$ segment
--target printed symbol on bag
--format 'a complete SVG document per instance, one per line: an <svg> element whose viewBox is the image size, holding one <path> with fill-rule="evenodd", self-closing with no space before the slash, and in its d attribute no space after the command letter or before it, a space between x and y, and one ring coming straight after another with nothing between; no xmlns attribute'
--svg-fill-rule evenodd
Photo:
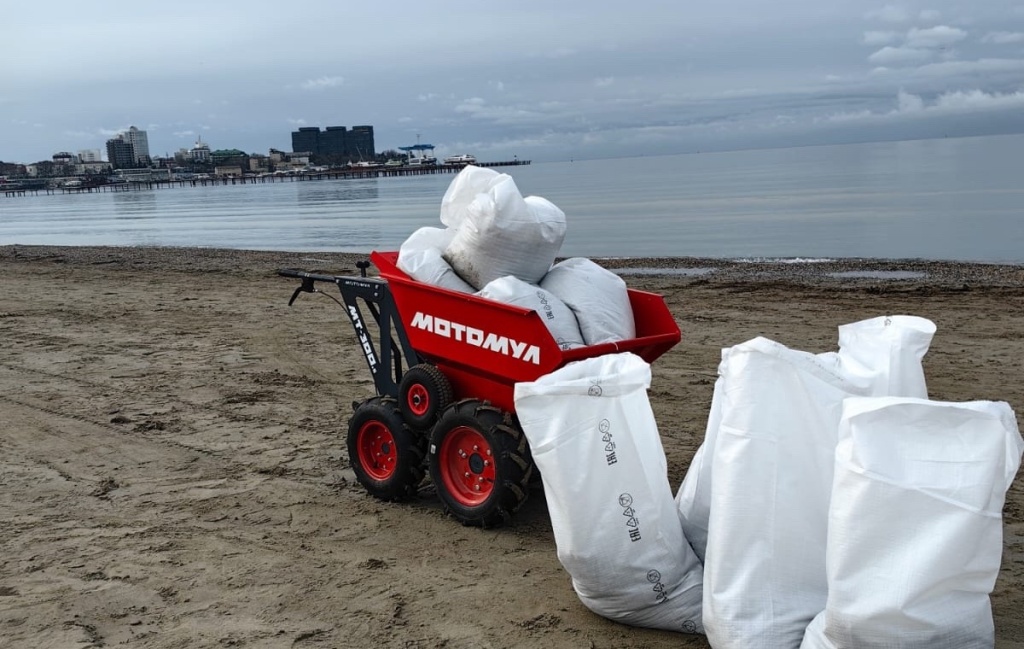
<svg viewBox="0 0 1024 649"><path fill-rule="evenodd" d="M588 390L588 396L599 397L602 395L603 391L599 381L594 381Z"/></svg>
<svg viewBox="0 0 1024 649"><path fill-rule="evenodd" d="M633 499L630 493L622 493L618 499L619 504L623 509L623 516L627 517L626 525L627 525L629 537L631 542L635 542L640 540L641 536L639 528L639 523L635 509L632 507Z"/></svg>
<svg viewBox="0 0 1024 649"><path fill-rule="evenodd" d="M604 447L606 463L610 466L617 463L617 457L615 451L616 445L613 440L613 436L610 432L610 422L606 419L602 419L599 423L598 427L602 435L601 440L605 445Z"/></svg>
<svg viewBox="0 0 1024 649"><path fill-rule="evenodd" d="M648 571L647 576L648 581L654 584L652 591L656 594L655 599L657 604L659 604L667 600L667 596L665 593L665 587L661 582L661 573L657 570L653 569Z"/></svg>
<svg viewBox="0 0 1024 649"><path fill-rule="evenodd" d="M682 632L687 633L697 633L697 627L696 623L691 620L687 620L682 623L681 628Z"/></svg>
<svg viewBox="0 0 1024 649"><path fill-rule="evenodd" d="M537 291L536 294L544 312L544 314L548 320L553 320L555 317L553 310L547 298L545 293L542 291Z"/></svg>

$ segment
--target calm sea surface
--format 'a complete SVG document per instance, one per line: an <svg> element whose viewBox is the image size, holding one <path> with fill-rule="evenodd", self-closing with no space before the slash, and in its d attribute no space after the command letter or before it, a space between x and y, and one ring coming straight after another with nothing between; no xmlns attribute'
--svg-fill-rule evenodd
<svg viewBox="0 0 1024 649"><path fill-rule="evenodd" d="M568 230L561 252L563 256L690 256L732 258L906 258L1024 263L1024 136L988 137L532 164L498 169L512 175L523 194L544 196L567 212ZM298 251L364 251L396 249L411 232L422 226L439 226L439 204L453 174L417 177L293 182L67 195L0 197L0 244L189 246Z"/></svg>

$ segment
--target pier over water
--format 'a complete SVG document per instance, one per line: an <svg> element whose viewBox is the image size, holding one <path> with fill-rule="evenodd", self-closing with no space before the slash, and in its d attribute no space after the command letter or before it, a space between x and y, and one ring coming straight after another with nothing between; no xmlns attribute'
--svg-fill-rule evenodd
<svg viewBox="0 0 1024 649"><path fill-rule="evenodd" d="M37 180L30 186L20 186L16 183L0 186L0 191L5 197L61 193L68 194L102 192L121 192L178 187L197 187L239 185L326 180L396 177L456 173L465 168L465 164L438 164L433 165L390 167L385 166L363 167L351 167L313 171L264 173L239 176L213 176L201 178L130 180L122 182L91 182L87 179L73 186L45 187ZM529 165L531 161L515 159L511 161L484 162L474 164L481 167L496 167Z"/></svg>

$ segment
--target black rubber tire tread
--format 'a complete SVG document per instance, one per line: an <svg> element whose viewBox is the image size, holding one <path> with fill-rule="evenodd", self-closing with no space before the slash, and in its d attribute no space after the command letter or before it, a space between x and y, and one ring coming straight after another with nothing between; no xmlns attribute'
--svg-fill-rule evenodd
<svg viewBox="0 0 1024 649"><path fill-rule="evenodd" d="M422 363L411 367L403 374L399 387L399 407L406 422L415 430L426 431L432 427L441 413L454 401L454 393L451 383L441 370L431 363ZM412 412L408 405L408 391L416 384L422 385L428 394L428 402L430 406L427 412L420 416Z"/></svg>
<svg viewBox="0 0 1024 649"><path fill-rule="evenodd" d="M430 440L429 470L431 478L446 513L466 526L496 527L508 524L529 496L529 485L534 467L527 440L516 419L509 413L493 406L489 402L465 398L444 411L434 428ZM483 435L491 447L495 464L495 481L490 496L480 505L468 507L458 502L447 492L440 471L440 462L437 455L447 434L459 426L471 427Z"/></svg>
<svg viewBox="0 0 1024 649"><path fill-rule="evenodd" d="M383 501L396 502L411 499L417 492L419 484L423 481L427 440L425 436L414 431L405 424L396 399L386 396L375 396L358 405L349 421L347 447L350 464L359 483L373 496ZM366 472L359 459L357 449L357 433L363 425L373 419L387 426L394 438L397 449L397 460L395 473L387 480L376 480Z"/></svg>

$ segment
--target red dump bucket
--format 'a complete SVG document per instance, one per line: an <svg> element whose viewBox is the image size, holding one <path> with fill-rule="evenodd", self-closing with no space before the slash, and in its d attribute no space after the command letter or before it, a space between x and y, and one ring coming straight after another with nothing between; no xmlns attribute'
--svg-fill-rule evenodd
<svg viewBox="0 0 1024 649"><path fill-rule="evenodd" d="M515 382L532 381L572 361L613 353L629 351L651 363L680 341L681 334L661 295L631 289L628 291L636 325L637 337L629 340L582 347L566 351L560 349L536 311L446 289L416 281L397 267L397 252L372 252L371 260L388 283L396 304L402 324L413 348L423 359L438 366L450 380L457 398L485 399L510 412L514 410L513 391Z"/></svg>

